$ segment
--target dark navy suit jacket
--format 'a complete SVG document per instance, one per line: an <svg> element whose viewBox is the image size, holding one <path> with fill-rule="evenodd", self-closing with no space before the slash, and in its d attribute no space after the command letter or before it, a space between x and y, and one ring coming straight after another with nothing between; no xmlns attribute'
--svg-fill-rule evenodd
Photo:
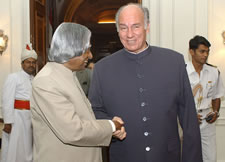
<svg viewBox="0 0 225 162"><path fill-rule="evenodd" d="M183 129L183 145L182 162L202 162L200 133L195 106L191 89L184 62L183 56L172 50L149 46L146 50L136 55L129 52L123 49L109 56L98 62L95 66L89 96L93 109L97 118L102 119L106 118L110 119L115 116L119 116L124 120L127 133L126 139L122 141L116 140L112 140L110 148L110 162L181 162L181 154L180 139L178 133L177 116Z"/></svg>

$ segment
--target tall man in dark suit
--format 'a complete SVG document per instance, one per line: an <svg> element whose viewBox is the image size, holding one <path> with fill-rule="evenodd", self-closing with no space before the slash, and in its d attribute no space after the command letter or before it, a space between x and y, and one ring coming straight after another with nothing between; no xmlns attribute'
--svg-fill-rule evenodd
<svg viewBox="0 0 225 162"><path fill-rule="evenodd" d="M124 121L127 133L127 137L124 141L113 140L110 147L110 162L181 162L180 143L178 132L177 116L183 129L183 139L182 162L202 162L201 145L200 133L195 106L191 89L185 66L184 60L182 55L174 51L157 47L153 47L146 43L146 36L149 31L149 14L148 9L136 4L129 4L120 8L116 15L116 23L119 36L124 48L98 62L95 66L91 85L89 93L89 98L92 104L93 109L97 118L110 119L114 116L120 116Z"/></svg>

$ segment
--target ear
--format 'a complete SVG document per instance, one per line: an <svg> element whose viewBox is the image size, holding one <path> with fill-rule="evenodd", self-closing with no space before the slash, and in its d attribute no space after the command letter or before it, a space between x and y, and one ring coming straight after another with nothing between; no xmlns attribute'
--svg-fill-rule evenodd
<svg viewBox="0 0 225 162"><path fill-rule="evenodd" d="M150 31L150 23L148 23L146 31L146 33L149 33Z"/></svg>
<svg viewBox="0 0 225 162"><path fill-rule="evenodd" d="M193 49L189 49L189 52L191 56L193 56L195 52L194 51Z"/></svg>

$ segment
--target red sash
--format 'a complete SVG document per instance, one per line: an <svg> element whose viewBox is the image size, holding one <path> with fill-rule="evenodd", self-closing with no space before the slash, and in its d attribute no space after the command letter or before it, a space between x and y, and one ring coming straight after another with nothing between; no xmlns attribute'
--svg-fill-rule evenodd
<svg viewBox="0 0 225 162"><path fill-rule="evenodd" d="M22 100L15 100L14 104L14 108L16 109L23 110L30 110L30 101Z"/></svg>

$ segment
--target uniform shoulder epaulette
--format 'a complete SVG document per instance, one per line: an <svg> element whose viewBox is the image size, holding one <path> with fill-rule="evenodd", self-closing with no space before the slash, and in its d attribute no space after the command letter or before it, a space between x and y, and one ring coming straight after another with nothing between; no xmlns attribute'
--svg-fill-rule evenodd
<svg viewBox="0 0 225 162"><path fill-rule="evenodd" d="M207 65L212 67L217 68L217 66L207 63L206 62Z"/></svg>
<svg viewBox="0 0 225 162"><path fill-rule="evenodd" d="M210 64L206 63L207 65L215 68L218 70L218 74L220 75L220 71L219 70L217 67L217 66Z"/></svg>

